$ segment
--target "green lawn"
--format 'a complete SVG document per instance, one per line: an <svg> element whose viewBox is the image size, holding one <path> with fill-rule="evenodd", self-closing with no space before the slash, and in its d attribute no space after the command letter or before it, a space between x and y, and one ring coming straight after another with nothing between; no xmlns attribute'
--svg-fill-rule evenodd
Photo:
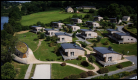
<svg viewBox="0 0 138 80"><path fill-rule="evenodd" d="M131 32L132 32L137 35L137 28L129 27L127 25L126 29Z"/></svg>
<svg viewBox="0 0 138 80"><path fill-rule="evenodd" d="M14 79L24 79L25 75L29 65L27 64L23 64L13 61L12 60L12 64L14 65L14 68L18 70L18 72L15 77Z"/></svg>
<svg viewBox="0 0 138 80"><path fill-rule="evenodd" d="M52 69L51 74L52 72L51 78L54 79L62 79L67 76L74 74L79 74L85 71L69 66L67 64L66 66L62 66L59 64L54 63L53 62L52 67L51 71Z"/></svg>
<svg viewBox="0 0 138 80"><path fill-rule="evenodd" d="M72 38L74 42L75 41L79 39L78 38L74 37L76 38Z"/></svg>
<svg viewBox="0 0 138 80"><path fill-rule="evenodd" d="M86 61L86 57L83 57L82 60L75 60L77 59L72 60L68 60L64 62L71 63L77 65L77 64L82 67L89 69L95 69L90 63L88 67L86 67L81 65L81 63L82 61Z"/></svg>
<svg viewBox="0 0 138 80"><path fill-rule="evenodd" d="M119 64L114 64L116 65L107 66L106 68L110 69L108 70L110 71L114 71L118 69L116 66ZM121 64L123 65L123 67L127 67L132 65L132 62L128 61L126 62L118 63Z"/></svg>
<svg viewBox="0 0 138 80"><path fill-rule="evenodd" d="M41 12L30 14L31 15L22 16L22 20L20 21L22 25L26 26L27 25L31 25L35 24L39 21L43 23L50 23L52 21L56 21L65 19L69 17L73 17L71 16L75 14L76 13L60 13L60 10L52 10L50 11ZM80 13L76 15L82 15L82 18L85 14L84 13Z"/></svg>
<svg viewBox="0 0 138 80"><path fill-rule="evenodd" d="M30 80L33 75L35 70L36 64L33 64L33 65L29 78Z"/></svg>
<svg viewBox="0 0 138 80"><path fill-rule="evenodd" d="M20 41L21 41L25 42L32 51L34 51L36 49L39 42L38 40L36 41L32 41L36 38L37 38L37 34L30 32L26 32L28 33L18 34L17 35L18 37ZM26 35L26 37L23 36Z"/></svg>

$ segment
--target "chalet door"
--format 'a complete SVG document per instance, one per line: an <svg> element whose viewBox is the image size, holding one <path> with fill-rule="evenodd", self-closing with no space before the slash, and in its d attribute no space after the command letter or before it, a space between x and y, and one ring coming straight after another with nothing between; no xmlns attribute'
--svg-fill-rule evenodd
<svg viewBox="0 0 138 80"><path fill-rule="evenodd" d="M108 61L112 61L112 57L108 57Z"/></svg>
<svg viewBox="0 0 138 80"><path fill-rule="evenodd" d="M71 52L71 56L74 56L74 52Z"/></svg>

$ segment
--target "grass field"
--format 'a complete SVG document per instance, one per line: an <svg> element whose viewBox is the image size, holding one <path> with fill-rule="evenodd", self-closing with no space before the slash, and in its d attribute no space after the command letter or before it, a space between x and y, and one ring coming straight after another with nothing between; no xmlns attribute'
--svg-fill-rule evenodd
<svg viewBox="0 0 138 80"><path fill-rule="evenodd" d="M32 51L34 51L37 47L39 41L34 41L34 39L38 37L37 36L36 34L31 32L26 32L28 33L18 34L17 35L18 37L20 41L21 41L25 42ZM25 36L27 37L24 37Z"/></svg>
<svg viewBox="0 0 138 80"><path fill-rule="evenodd" d="M69 17L73 17L71 16L75 14L76 13L60 13L60 10L52 10L50 11L40 12L28 15L24 16L22 16L22 20L20 21L22 25L26 26L29 25L27 26L35 24L39 21L45 24L46 23L50 23L52 21L56 21L65 19ZM82 15L82 17L86 14L82 13L79 13L78 15Z"/></svg>
<svg viewBox="0 0 138 80"><path fill-rule="evenodd" d="M18 72L15 77L14 79L24 79L25 75L29 65L27 64L23 64L13 61L12 60L12 64L14 65L14 68L18 70Z"/></svg>
<svg viewBox="0 0 138 80"><path fill-rule="evenodd" d="M51 71L52 75L51 74L52 77L50 78L55 79L63 79L63 78L72 74L80 74L81 72L85 72L84 71L70 66L66 65L67 66L62 66L59 64L57 64L53 63L52 66L52 73Z"/></svg>

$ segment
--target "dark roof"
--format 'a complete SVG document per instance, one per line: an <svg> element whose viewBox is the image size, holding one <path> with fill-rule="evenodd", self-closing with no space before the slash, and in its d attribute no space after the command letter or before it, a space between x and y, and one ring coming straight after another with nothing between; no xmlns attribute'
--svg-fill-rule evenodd
<svg viewBox="0 0 138 80"><path fill-rule="evenodd" d="M111 19L117 19L115 18L108 18Z"/></svg>
<svg viewBox="0 0 138 80"><path fill-rule="evenodd" d="M82 31L92 31L89 29L79 29Z"/></svg>
<svg viewBox="0 0 138 80"><path fill-rule="evenodd" d="M130 36L130 35L120 32L116 32L118 33L114 33L119 35L122 36Z"/></svg>
<svg viewBox="0 0 138 80"><path fill-rule="evenodd" d="M57 31L55 29L43 29L46 31L54 30Z"/></svg>
<svg viewBox="0 0 138 80"><path fill-rule="evenodd" d="M80 6L82 7L86 8L84 7L91 8L97 8L94 6Z"/></svg>
<svg viewBox="0 0 138 80"><path fill-rule="evenodd" d="M31 26L34 27L41 27L39 26Z"/></svg>
<svg viewBox="0 0 138 80"><path fill-rule="evenodd" d="M94 22L92 21L85 21L88 22Z"/></svg>
<svg viewBox="0 0 138 80"><path fill-rule="evenodd" d="M74 44L68 43L62 43L61 45L63 49L78 49L86 51L84 49L77 45L75 46Z"/></svg>
<svg viewBox="0 0 138 80"><path fill-rule="evenodd" d="M108 49L109 48L103 47L94 47L93 49L103 54L112 53L113 53L120 54L116 52Z"/></svg>
<svg viewBox="0 0 138 80"><path fill-rule="evenodd" d="M60 35L64 35L72 37L70 35L66 33L60 33L62 32L58 33L55 33L55 35L59 36Z"/></svg>
<svg viewBox="0 0 138 80"><path fill-rule="evenodd" d="M123 16L123 18L127 18L131 16Z"/></svg>
<svg viewBox="0 0 138 80"><path fill-rule="evenodd" d="M118 30L112 29L108 29L107 30L112 31L116 31Z"/></svg>

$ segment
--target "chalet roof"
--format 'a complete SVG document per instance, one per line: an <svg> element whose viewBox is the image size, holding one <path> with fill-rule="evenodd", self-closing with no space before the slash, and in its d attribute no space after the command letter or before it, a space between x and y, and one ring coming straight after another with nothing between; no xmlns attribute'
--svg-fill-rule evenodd
<svg viewBox="0 0 138 80"><path fill-rule="evenodd" d="M41 27L39 26L31 26L34 27Z"/></svg>
<svg viewBox="0 0 138 80"><path fill-rule="evenodd" d="M91 31L94 32L92 30L88 29L80 29L80 30L85 32L87 31Z"/></svg>
<svg viewBox="0 0 138 80"><path fill-rule="evenodd" d="M111 19L117 19L115 18L108 18Z"/></svg>
<svg viewBox="0 0 138 80"><path fill-rule="evenodd" d="M61 45L63 49L78 49L86 51L84 49L77 45L75 46L74 44L68 43L62 43Z"/></svg>
<svg viewBox="0 0 138 80"><path fill-rule="evenodd" d="M46 31L54 30L56 31L58 30L52 29L43 29Z"/></svg>
<svg viewBox="0 0 138 80"><path fill-rule="evenodd" d="M105 47L94 47L93 49L103 54L112 53L113 53L120 54L116 52L111 50L112 49L109 49Z"/></svg>
<svg viewBox="0 0 138 80"><path fill-rule="evenodd" d="M54 34L58 36L63 35L69 36L72 37L70 35L64 32L65 33L59 32L61 33L56 33Z"/></svg>
<svg viewBox="0 0 138 80"><path fill-rule="evenodd" d="M88 22L94 22L92 21L85 21Z"/></svg>
<svg viewBox="0 0 138 80"><path fill-rule="evenodd" d="M131 36L128 34L120 32L116 32L116 33L113 34L117 34L121 36Z"/></svg>
<svg viewBox="0 0 138 80"><path fill-rule="evenodd" d="M112 31L116 31L118 30L112 29L107 29L106 30Z"/></svg>
<svg viewBox="0 0 138 80"><path fill-rule="evenodd" d="M131 16L124 16L122 17L127 19L127 18Z"/></svg>

